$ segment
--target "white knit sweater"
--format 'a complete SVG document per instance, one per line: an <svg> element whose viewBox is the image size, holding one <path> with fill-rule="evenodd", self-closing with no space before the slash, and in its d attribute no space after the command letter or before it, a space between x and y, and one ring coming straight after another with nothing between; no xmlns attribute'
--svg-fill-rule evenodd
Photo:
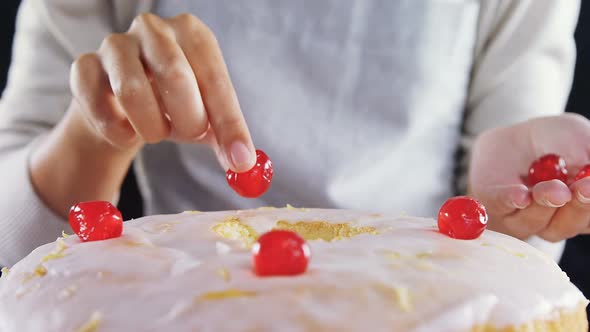
<svg viewBox="0 0 590 332"><path fill-rule="evenodd" d="M113 31L125 31L136 13L149 10L165 16L189 10L210 25L220 42L255 143L273 158L276 175L270 192L258 200L242 199L232 192L212 154L205 147L167 143L145 147L139 156L136 170L149 214L181 211L185 209L214 210L290 203L314 207L384 210L433 217L440 203L453 192L454 153L462 142L468 150L473 137L491 127L510 124L534 117L562 113L570 87L575 55L573 36L579 0L347 0L297 1L169 0L160 2L120 0L24 0L19 16L10 77L0 105L0 265L11 265L39 245L55 239L68 225L45 207L32 188L28 174L27 159L35 145L62 117L71 97L68 86L69 66L79 53L95 51L103 38ZM558 257L562 247L536 242Z"/></svg>

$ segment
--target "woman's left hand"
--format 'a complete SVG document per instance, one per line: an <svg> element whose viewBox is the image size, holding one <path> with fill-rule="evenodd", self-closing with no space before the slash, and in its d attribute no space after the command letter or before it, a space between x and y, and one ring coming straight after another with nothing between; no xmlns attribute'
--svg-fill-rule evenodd
<svg viewBox="0 0 590 332"><path fill-rule="evenodd" d="M584 233L590 233L590 177L572 182L578 170L585 165L590 163L590 121L581 116L567 113L559 116L533 119L517 125L490 130L479 136L473 147L469 175L469 194L478 199L486 206L489 216L489 228L521 239L536 235L553 243ZM558 154L565 159L570 179L567 184L557 180L541 182L527 187L527 178L528 170L532 162L542 156L550 153Z"/></svg>

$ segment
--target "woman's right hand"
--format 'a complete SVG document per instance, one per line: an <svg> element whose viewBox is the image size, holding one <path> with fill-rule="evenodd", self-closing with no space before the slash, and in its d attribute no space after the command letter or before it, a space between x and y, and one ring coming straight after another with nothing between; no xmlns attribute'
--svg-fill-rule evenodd
<svg viewBox="0 0 590 332"><path fill-rule="evenodd" d="M256 157L254 147L227 70L221 51L214 35L206 25L194 16L183 14L166 20L151 14L142 14L135 18L128 32L108 35L96 53L83 54L72 65L70 82L73 99L66 115L33 152L30 163L31 181L41 199L56 213L65 216L70 206L80 201L95 200L113 200L134 157L144 143L155 143L165 140L208 144L213 148L223 168L241 172L253 167Z"/></svg>
<svg viewBox="0 0 590 332"><path fill-rule="evenodd" d="M141 14L135 18L128 32L108 35L96 53L84 54L73 63L71 75L71 89L78 108L96 133L107 142L121 149L135 149L143 143L155 143L168 139L180 142L201 142L209 144L215 151L222 166L240 172L248 170L255 164L255 150L227 70L220 48L214 35L204 23L192 15L184 14L168 19L163 19L152 14Z"/></svg>

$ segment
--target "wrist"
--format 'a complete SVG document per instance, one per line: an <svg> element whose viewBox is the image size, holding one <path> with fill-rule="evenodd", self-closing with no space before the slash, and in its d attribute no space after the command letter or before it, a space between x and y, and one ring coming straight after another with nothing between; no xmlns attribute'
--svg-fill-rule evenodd
<svg viewBox="0 0 590 332"><path fill-rule="evenodd" d="M67 215L70 206L80 201L97 200L103 200L110 201L117 193L128 169L141 146L126 149L122 149L111 144L100 136L77 108L76 103L72 104L60 122L43 141L38 144L32 152L29 164L29 168L32 184L41 200L52 210L63 217Z"/></svg>

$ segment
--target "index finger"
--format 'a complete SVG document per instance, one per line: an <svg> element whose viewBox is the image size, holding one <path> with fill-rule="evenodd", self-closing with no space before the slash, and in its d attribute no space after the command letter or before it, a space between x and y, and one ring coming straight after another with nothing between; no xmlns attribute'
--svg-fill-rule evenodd
<svg viewBox="0 0 590 332"><path fill-rule="evenodd" d="M475 193L475 195L486 207L490 212L492 212L499 217L505 217L527 207L531 204L530 194L528 188L521 184L516 184L514 185L499 185L482 188Z"/></svg>
<svg viewBox="0 0 590 332"><path fill-rule="evenodd" d="M230 168L238 172L245 172L254 166L256 159L254 146L234 89L221 51L215 36L205 24L192 15L183 14L169 19L170 25L174 28L177 40L184 52L196 77L210 124L220 148Z"/></svg>

